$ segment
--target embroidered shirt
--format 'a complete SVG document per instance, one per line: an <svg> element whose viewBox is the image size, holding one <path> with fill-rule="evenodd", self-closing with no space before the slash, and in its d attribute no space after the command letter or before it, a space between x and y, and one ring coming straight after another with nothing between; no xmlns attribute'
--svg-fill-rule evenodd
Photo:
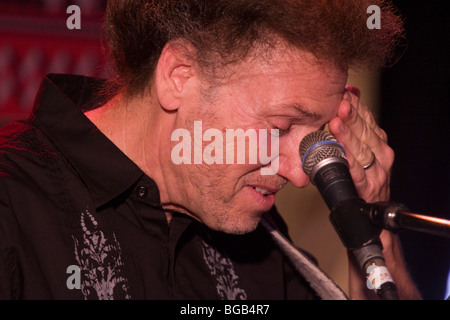
<svg viewBox="0 0 450 320"><path fill-rule="evenodd" d="M161 207L158 188L153 180L147 176L89 121L83 112L99 104L96 93L102 81L98 79L65 75L49 75L43 81L30 119L13 123L0 129L0 299L308 299L315 298L315 294L302 277L300 278L261 226L247 235L229 235L213 231L185 214L175 214L169 225ZM285 233L285 226L274 208L272 215Z"/></svg>

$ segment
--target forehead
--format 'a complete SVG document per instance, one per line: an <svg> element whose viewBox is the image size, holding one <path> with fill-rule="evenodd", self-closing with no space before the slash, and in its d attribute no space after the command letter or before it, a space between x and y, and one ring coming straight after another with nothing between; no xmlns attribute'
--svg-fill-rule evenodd
<svg viewBox="0 0 450 320"><path fill-rule="evenodd" d="M244 61L232 67L232 71L224 84L233 91L232 95L238 95L248 103L253 103L254 106L263 105L267 106L276 105L284 105L301 106L314 112L331 105L336 105L341 99L347 79L347 70L343 70L324 62L318 62L313 55L307 52L280 46L271 50L269 54L260 55L254 54Z"/></svg>
<svg viewBox="0 0 450 320"><path fill-rule="evenodd" d="M255 53L250 55L246 60L238 64L234 69L229 81L245 81L246 77L254 81L257 78L265 78L274 81L291 80L304 82L302 87L319 90L331 94L345 84L347 77L347 71L336 67L330 63L317 60L313 54L302 50L296 49L282 45L265 51L261 54Z"/></svg>

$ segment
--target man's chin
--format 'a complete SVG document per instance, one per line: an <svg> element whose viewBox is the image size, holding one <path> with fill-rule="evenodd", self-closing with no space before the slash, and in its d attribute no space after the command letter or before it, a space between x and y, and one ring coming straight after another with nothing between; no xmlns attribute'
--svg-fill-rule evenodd
<svg viewBox="0 0 450 320"><path fill-rule="evenodd" d="M224 223L222 223L215 228L209 228L225 233L235 235L241 235L249 233L254 231L258 227L261 217L262 216L257 216L259 217L255 217L244 219L234 219L231 221L229 220Z"/></svg>

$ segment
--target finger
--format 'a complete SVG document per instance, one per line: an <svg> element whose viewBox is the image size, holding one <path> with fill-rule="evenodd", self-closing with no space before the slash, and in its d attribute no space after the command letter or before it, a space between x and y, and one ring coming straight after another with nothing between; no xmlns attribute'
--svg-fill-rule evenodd
<svg viewBox="0 0 450 320"><path fill-rule="evenodd" d="M349 101L352 107L355 109L357 113L368 125L383 141L387 142L387 135L384 130L379 127L377 122L373 114L366 105L362 104L360 100L360 94L359 89L355 88L356 87L346 86L352 88L344 94L343 99Z"/></svg>
<svg viewBox="0 0 450 320"><path fill-rule="evenodd" d="M357 159L360 160L363 165L369 163L372 157L371 153L373 152L379 154L382 150L381 146L385 143L359 114L353 106L346 100L342 100L338 110L338 116L346 127L350 130L353 136L352 136L347 131L346 138L353 141L350 147L356 148L357 151L363 152L365 154L357 155ZM367 147L361 146L359 144L367 145ZM343 126L339 124L339 128Z"/></svg>
<svg viewBox="0 0 450 320"><path fill-rule="evenodd" d="M368 186L368 180L365 171L359 163L351 152L347 152L346 156L347 162L348 160L350 172L356 188L358 190L366 190ZM362 196L361 193L360 196Z"/></svg>
<svg viewBox="0 0 450 320"><path fill-rule="evenodd" d="M360 98L361 93L359 89L355 86L351 85L346 85L345 88L346 89L351 93L357 97Z"/></svg>
<svg viewBox="0 0 450 320"><path fill-rule="evenodd" d="M376 158L373 164L368 170L364 170L360 163L356 159L354 154L348 151L346 157L349 164L349 170L359 196L367 202L386 201L389 199L389 194L390 192L388 180L389 175L379 161Z"/></svg>
<svg viewBox="0 0 450 320"><path fill-rule="evenodd" d="M369 147L370 151L360 146L357 146L356 143L348 144L348 148L356 147L359 152L366 152L356 157L363 167L364 166L370 163L372 156L372 152L382 165L385 170L390 170L394 159L394 153L391 147L387 143L387 135L382 129L377 126L375 132L368 122L363 119L358 112L355 112L355 108L346 99L342 100L338 110L338 116L354 135L354 139L358 139ZM338 135L341 139L345 138L336 131L332 133ZM363 108L367 110L367 106ZM337 128L341 126L336 126Z"/></svg>
<svg viewBox="0 0 450 320"><path fill-rule="evenodd" d="M371 162L373 157L372 152L369 146L362 141L359 136L355 135L349 127L343 122L341 118L337 117L330 121L329 126L330 131L335 137L344 147L347 152L352 154L355 159L359 164L361 168Z"/></svg>

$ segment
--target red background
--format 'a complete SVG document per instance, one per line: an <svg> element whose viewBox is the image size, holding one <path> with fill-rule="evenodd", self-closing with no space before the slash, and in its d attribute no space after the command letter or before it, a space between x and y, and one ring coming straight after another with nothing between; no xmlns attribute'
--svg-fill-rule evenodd
<svg viewBox="0 0 450 320"><path fill-rule="evenodd" d="M65 23L72 13L65 13L68 5L65 1L55 1L26 1L10 3L6 2L0 2L0 126L14 120L26 118L32 109L33 103L42 78L49 73L68 73L99 77L106 77L104 62L105 52L102 45L101 30L103 4L99 1L91 1L91 6L80 6L81 29L70 30Z"/></svg>

